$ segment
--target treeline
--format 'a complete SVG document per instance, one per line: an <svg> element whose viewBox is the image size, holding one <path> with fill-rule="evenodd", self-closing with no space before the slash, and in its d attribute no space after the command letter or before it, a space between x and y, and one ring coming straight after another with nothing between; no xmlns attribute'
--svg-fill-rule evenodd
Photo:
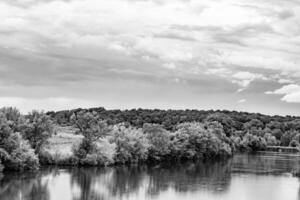
<svg viewBox="0 0 300 200"><path fill-rule="evenodd" d="M105 165L153 162L175 161L224 158L232 155L236 147L233 140L226 136L223 127L220 123L213 121L186 123L182 123L177 125L174 131L170 131L163 128L162 125L145 123L142 128L134 127L125 123L121 123L113 125L102 120L102 116L95 112L88 112L84 111L74 112L70 118L71 124L83 138L79 144L73 146L73 154L68 157L59 157L59 155L48 153L44 148L48 140L54 133L54 124L52 119L47 115L42 112L34 111L23 116L16 108L2 108L0 111L0 164L1 170L27 170L36 169L42 164L71 165L75 166L82 165L105 166Z"/></svg>
<svg viewBox="0 0 300 200"><path fill-rule="evenodd" d="M96 108L85 110L81 109L66 111L45 113L36 111L23 115L15 108L1 108L0 113L0 170L5 169L21 170L36 169L42 164L71 165L106 165L135 163L191 160L223 158L233 155L236 151L254 151L263 150L269 145L300 146L300 118L288 116L286 117L224 111L171 110L127 110L123 111L117 110L106 110L102 108ZM44 150L48 140L55 132L55 126L66 126L72 126L83 138L78 145L73 146L72 155L66 158L54 155Z"/></svg>
<svg viewBox="0 0 300 200"><path fill-rule="evenodd" d="M110 125L105 121L103 121L98 113L92 112L79 111L74 113L71 117L71 124L78 129L77 133L84 136L79 145L73 146L73 156L67 159L58 160L50 155L42 155L42 162L50 164L55 163L61 164L102 166L105 165L119 164L165 162L206 159L207 160L218 158L225 158L231 156L235 150L235 146L232 140L226 136L222 126L219 122L191 123L184 123L178 124L175 131L169 131L160 126L162 125L145 123L141 129L124 123L120 123L115 125Z"/></svg>
<svg viewBox="0 0 300 200"><path fill-rule="evenodd" d="M95 113L99 115L99 119L104 120L110 125L122 123L138 128L142 128L147 123L160 125L165 129L169 131L176 131L178 124L189 122L199 122L201 123L209 121L215 121L221 124L227 137L235 137L235 140L242 140L243 136L249 135L263 138L268 145L295 146L299 146L300 140L300 117L288 116L277 116L279 115L272 116L256 113L252 113L232 111L222 111L218 110L216 111L210 110L206 111L202 110L175 110L143 109L121 110L107 110L101 107L100 108L82 109L54 112L48 112L47 114L57 123L61 125L72 125L72 121L71 118L74 113L82 112L89 113Z"/></svg>

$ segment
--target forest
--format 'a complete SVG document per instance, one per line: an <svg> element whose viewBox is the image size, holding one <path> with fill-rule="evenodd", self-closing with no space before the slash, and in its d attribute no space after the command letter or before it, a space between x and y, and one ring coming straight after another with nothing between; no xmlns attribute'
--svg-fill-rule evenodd
<svg viewBox="0 0 300 200"><path fill-rule="evenodd" d="M174 110L143 109L121 110L107 110L103 108L79 109L55 112L49 112L33 111L25 115L15 108L6 107L0 109L0 170L36 170L42 165L64 165L79 166L83 165L98 166L139 163L178 162L192 160L203 160L224 159L230 157L237 152L247 151L251 152L262 151L268 146L285 146L300 147L300 118L292 116L272 116L254 113L232 111ZM72 155L66 157L44 151L51 138L56 134L57 127L72 127L74 134L82 136L80 143L72 145Z"/></svg>

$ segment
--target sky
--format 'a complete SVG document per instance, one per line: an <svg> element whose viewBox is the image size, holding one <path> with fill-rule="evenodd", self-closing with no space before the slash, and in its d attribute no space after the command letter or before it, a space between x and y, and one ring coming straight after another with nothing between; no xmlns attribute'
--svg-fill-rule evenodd
<svg viewBox="0 0 300 200"><path fill-rule="evenodd" d="M151 108L170 109L222 109L284 115L300 115L300 0L294 0L132 0L0 0L0 106L14 106L25 112L35 109L46 110L62 110L75 108L102 107L109 109Z"/></svg>

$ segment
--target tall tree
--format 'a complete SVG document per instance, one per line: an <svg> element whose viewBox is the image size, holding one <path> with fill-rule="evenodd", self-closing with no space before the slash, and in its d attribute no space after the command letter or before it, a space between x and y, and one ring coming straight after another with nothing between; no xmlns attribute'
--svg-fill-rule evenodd
<svg viewBox="0 0 300 200"><path fill-rule="evenodd" d="M22 133L25 139L27 139L31 145L35 150L36 153L39 153L44 144L46 144L48 140L52 135L54 131L54 126L49 116L47 116L44 112L40 112L35 110L25 116L25 123L22 128Z"/></svg>

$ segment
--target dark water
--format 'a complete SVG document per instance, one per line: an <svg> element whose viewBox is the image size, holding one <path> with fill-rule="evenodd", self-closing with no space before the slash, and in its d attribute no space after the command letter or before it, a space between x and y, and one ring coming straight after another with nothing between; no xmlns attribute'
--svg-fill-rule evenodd
<svg viewBox="0 0 300 200"><path fill-rule="evenodd" d="M300 163L300 158L298 154L261 153L257 155L237 155L228 161L208 163L187 163L179 165L159 166L141 166L102 168L50 168L44 169L36 173L26 173L20 174L12 173L3 175L0 179L0 200L102 200L106 199L139 200L149 199L162 200L191 200L195 199L208 200L296 200L300 199L300 179L292 176L291 172L297 168Z"/></svg>

